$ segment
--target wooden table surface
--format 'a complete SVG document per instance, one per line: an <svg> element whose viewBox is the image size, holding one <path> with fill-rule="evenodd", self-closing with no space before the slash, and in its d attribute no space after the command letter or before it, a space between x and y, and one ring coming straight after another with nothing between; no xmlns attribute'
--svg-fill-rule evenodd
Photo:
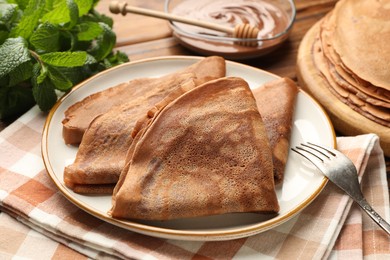
<svg viewBox="0 0 390 260"><path fill-rule="evenodd" d="M159 19L132 14L127 14L126 16L111 14L108 7L111 0L100 0L96 8L100 12L112 17L114 21L114 30L117 36L117 49L126 53L131 61L134 61L146 58L170 55L199 55L184 48L172 37L172 33L167 22ZM295 0L297 12L296 20L289 39L279 48L275 51L266 56L250 60L240 61L241 62L270 72L283 77L289 77L296 81L296 60L298 48L301 41L307 30L333 8L337 1L335 0ZM164 9L164 0L126 0L129 5L163 11ZM0 120L0 131L8 125L15 119ZM387 157L387 165L388 179L390 179L390 159Z"/></svg>

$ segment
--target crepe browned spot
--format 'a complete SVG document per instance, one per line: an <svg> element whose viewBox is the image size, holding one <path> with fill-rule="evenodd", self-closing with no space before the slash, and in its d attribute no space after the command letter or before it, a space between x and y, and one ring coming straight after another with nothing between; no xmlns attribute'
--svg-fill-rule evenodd
<svg viewBox="0 0 390 260"><path fill-rule="evenodd" d="M109 111L113 107L126 103L130 100L134 100L147 97L151 99L156 96L156 102L160 101L159 92L165 92L164 85L159 85L159 79L153 78L138 78L91 95L69 107L65 112L65 116L62 122L63 126L63 137L66 144L79 144L85 132L89 125L95 117ZM207 57L192 65L177 72L177 75L181 74L194 73L196 76L195 83L198 85L213 79L225 76L226 70L225 60L222 57L213 56Z"/></svg>
<svg viewBox="0 0 390 260"><path fill-rule="evenodd" d="M149 124L138 132L129 150L128 161L113 194L113 206L109 214L116 218L155 220L164 220L203 216L236 212L256 212L273 213L278 212L279 208L274 185L272 157L266 130L256 105L256 102L248 85L242 78L223 78L206 83L184 94L157 112Z"/></svg>
<svg viewBox="0 0 390 260"><path fill-rule="evenodd" d="M298 90L297 86L291 79L285 78L281 78L267 83L253 90L252 90L257 103L257 106L261 115L266 128L269 139L273 157L274 173L275 183L277 184L282 182L284 175L285 166L287 162L290 141L292 126L292 122Z"/></svg>

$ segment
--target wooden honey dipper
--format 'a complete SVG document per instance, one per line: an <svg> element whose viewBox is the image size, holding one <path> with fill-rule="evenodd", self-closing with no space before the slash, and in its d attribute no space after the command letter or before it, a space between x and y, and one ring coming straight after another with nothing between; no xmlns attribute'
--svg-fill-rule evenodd
<svg viewBox="0 0 390 260"><path fill-rule="evenodd" d="M128 13L134 13L167 20L174 21L187 24L218 31L227 33L227 34L239 39L257 39L257 37L259 30L257 27L245 23L236 25L234 28L223 26L218 24L212 23L191 19L184 17L153 10L130 6L125 2L111 1L109 7L110 12L117 14L121 13L124 17ZM255 40L256 41L236 41L235 43L240 45L247 46L256 47L259 43Z"/></svg>

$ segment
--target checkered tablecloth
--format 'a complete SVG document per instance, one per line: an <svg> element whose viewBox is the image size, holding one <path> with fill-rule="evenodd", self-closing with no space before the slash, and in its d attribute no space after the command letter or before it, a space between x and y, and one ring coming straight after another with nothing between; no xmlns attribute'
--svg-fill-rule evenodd
<svg viewBox="0 0 390 260"><path fill-rule="evenodd" d="M68 259L100 258L161 259L262 259L319 259L323 258L340 259L390 259L390 238L345 195L330 182L317 198L299 214L285 223L266 232L246 238L228 241L206 242L176 241L150 237L125 230L102 221L79 209L62 196L46 173L41 156L40 144L45 115L36 106L0 133L0 259L22 258L37 259L61 258ZM364 193L368 201L385 219L389 221L389 198L384 157L376 135L370 134L353 137L341 137L337 139L338 148L353 160L358 169Z"/></svg>

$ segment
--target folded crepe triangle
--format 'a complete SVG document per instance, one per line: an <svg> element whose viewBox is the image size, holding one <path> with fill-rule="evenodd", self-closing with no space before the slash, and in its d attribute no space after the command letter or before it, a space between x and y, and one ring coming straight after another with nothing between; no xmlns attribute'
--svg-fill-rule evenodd
<svg viewBox="0 0 390 260"><path fill-rule="evenodd" d="M298 88L296 84L289 78L280 78L266 83L252 91L256 100L258 108L266 128L273 156L273 160L275 184L279 184L283 182L285 167L287 163L293 120L293 113L295 110Z"/></svg>
<svg viewBox="0 0 390 260"><path fill-rule="evenodd" d="M127 154L126 165L115 188L112 200L113 206L109 213L113 217L118 218L152 220L164 220L204 216L237 212L251 212L274 213L280 211L275 191L271 150L264 125L256 105L256 102L248 85L242 78L229 77L208 82L187 92L174 100L164 100L149 116L149 120L140 120L141 124Z"/></svg>

